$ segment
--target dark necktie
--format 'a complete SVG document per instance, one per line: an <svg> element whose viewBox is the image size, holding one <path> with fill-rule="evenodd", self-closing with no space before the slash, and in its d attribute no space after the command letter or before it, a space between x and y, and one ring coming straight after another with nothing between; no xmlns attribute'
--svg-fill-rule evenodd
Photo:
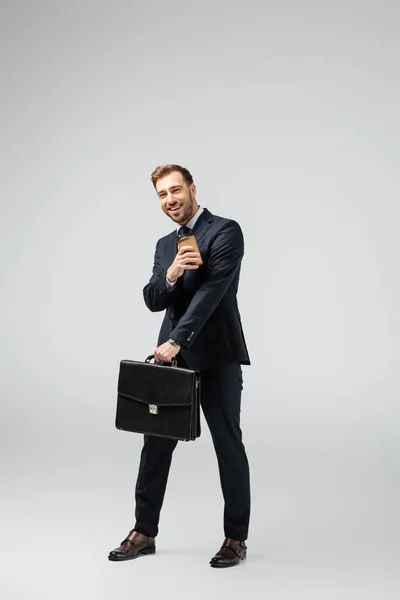
<svg viewBox="0 0 400 600"><path fill-rule="evenodd" d="M178 234L177 232L178 238L179 238L183 236L191 233L191 229L185 226L183 226L178 229Z"/></svg>

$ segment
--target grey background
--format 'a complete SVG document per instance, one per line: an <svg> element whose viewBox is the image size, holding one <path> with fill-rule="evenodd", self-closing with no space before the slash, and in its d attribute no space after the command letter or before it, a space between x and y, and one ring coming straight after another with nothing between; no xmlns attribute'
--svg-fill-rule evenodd
<svg viewBox="0 0 400 600"><path fill-rule="evenodd" d="M247 598L390 599L398 597L399 480L398 476L399 320L399 9L396 1L209 2L14 1L1 3L1 246L2 268L1 319L1 439L2 487L1 592L5 600L138 597L204 598L225 595ZM105 559L133 525L133 493L142 439L114 429L117 373L121 358L144 359L154 348L161 317L146 310L141 289L150 277L155 241L170 231L172 223L162 213L149 178L157 164L179 162L193 171L200 204L221 215L239 220L247 242L240 287L240 306L252 362L244 371L242 425L251 468L253 504L248 561L235 570L215 571L207 563L222 542L222 501L216 464L208 429L196 443L179 444L174 456L155 557L117 565Z"/></svg>

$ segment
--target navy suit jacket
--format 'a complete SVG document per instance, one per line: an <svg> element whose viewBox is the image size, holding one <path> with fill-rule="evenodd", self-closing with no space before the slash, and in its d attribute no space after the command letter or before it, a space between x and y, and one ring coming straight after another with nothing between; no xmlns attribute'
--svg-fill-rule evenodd
<svg viewBox="0 0 400 600"><path fill-rule="evenodd" d="M166 273L177 253L177 234L176 230L158 241L156 246L152 278L143 290L144 299L147 306L151 311L166 311L158 339L158 346L171 338L178 341L182 348L180 353L188 368L199 370L214 368L230 362L250 364L237 301L237 295L241 264L244 251L243 235L239 224L235 221L217 216L204 209L193 229L204 264L196 270L187 270L177 281L172 291L166 284Z"/></svg>

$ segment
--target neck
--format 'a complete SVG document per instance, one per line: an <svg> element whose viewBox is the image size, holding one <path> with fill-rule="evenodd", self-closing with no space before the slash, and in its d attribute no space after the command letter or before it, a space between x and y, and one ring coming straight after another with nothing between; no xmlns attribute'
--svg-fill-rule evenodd
<svg viewBox="0 0 400 600"><path fill-rule="evenodd" d="M199 206L200 205L196 204L195 208L191 215L185 222L186 223L182 223L182 226L186 226L187 223L194 217L197 212L199 208Z"/></svg>

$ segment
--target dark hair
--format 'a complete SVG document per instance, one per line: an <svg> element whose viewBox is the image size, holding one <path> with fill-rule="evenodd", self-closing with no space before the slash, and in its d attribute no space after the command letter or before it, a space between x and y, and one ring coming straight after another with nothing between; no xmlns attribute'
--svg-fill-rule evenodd
<svg viewBox="0 0 400 600"><path fill-rule="evenodd" d="M155 169L151 175L151 180L155 188L156 184L159 179L173 172L179 172L182 174L183 178L189 185L193 184L193 178L191 174L188 169L179 165L173 164L167 164L169 165L159 166Z"/></svg>

